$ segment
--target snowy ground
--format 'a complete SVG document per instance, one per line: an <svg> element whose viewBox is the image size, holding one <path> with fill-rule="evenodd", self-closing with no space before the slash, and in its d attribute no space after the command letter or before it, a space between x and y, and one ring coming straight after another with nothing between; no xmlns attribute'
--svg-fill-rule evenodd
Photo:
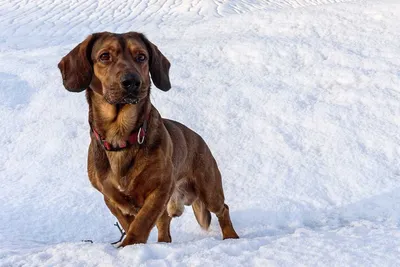
<svg viewBox="0 0 400 267"><path fill-rule="evenodd" d="M396 0L337 1L333 0L183 0L124 1L0 0L0 145L0 266L205 266L400 266L400 2ZM87 105L83 94L72 94L63 89L57 64L61 57L90 33L104 30L122 32L134 30L144 32L172 62L171 77L173 87L167 94L154 89L152 100L163 116L180 121L200 133L209 144L222 170L225 193L235 228L242 239L223 241L215 217L209 232L201 231L190 209L172 223L173 244L158 244L153 230L148 244L116 249L108 243L119 237L113 218L98 192L90 186L86 173L86 160L89 132L87 121ZM81 243L81 239L93 239L94 243Z"/></svg>

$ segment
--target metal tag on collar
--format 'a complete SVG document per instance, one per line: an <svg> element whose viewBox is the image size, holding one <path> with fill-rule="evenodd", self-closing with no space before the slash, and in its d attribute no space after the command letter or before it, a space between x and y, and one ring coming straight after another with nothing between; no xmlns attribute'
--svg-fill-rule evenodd
<svg viewBox="0 0 400 267"><path fill-rule="evenodd" d="M142 144L144 141L147 129L147 122L148 124L147 120L145 120L142 126L139 130L137 136L137 140L138 144Z"/></svg>
<svg viewBox="0 0 400 267"><path fill-rule="evenodd" d="M145 136L145 132L141 126L140 128L137 135L137 140L138 144L142 144L144 142Z"/></svg>

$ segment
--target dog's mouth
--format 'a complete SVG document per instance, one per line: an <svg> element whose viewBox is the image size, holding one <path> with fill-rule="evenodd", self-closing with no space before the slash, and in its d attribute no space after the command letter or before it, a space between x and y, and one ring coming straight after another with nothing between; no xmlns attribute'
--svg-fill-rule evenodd
<svg viewBox="0 0 400 267"><path fill-rule="evenodd" d="M124 97L120 103L118 104L137 104L139 102L139 98L136 96L129 95L125 97Z"/></svg>
<svg viewBox="0 0 400 267"><path fill-rule="evenodd" d="M138 96L131 95L127 95L117 100L115 99L110 99L109 97L105 96L105 100L110 104L115 105L121 105L130 104L134 105L138 103L139 103L140 100Z"/></svg>

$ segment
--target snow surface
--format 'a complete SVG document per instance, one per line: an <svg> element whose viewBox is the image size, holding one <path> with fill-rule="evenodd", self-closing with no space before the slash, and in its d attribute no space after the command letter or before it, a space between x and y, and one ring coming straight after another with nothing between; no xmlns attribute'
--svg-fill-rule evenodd
<svg viewBox="0 0 400 267"><path fill-rule="evenodd" d="M0 145L0 266L351 266L400 266L400 250L400 2L396 0L337 1L333 0L180 0L124 1L0 0ZM104 30L116 32L143 31L172 62L171 77L173 87L167 94L153 88L152 100L163 116L182 122L201 134L212 149L221 169L227 202L230 206L232 221L241 239L223 241L215 216L208 232L202 231L195 221L191 208L186 210L183 216L172 221L172 244L156 243L156 229L152 232L148 244L116 249L109 244L119 237L114 218L107 209L102 197L89 183L86 172L86 160L89 137L85 94L72 94L63 89L57 65L60 58L90 33ZM92 239L94 243L82 243L81 239Z"/></svg>

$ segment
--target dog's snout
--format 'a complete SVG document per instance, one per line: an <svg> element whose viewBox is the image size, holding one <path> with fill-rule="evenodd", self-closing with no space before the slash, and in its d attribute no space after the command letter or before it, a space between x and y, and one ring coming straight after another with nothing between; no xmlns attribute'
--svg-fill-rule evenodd
<svg viewBox="0 0 400 267"><path fill-rule="evenodd" d="M131 73L127 73L127 74L122 75L120 81L122 87L127 90L136 90L140 87L141 83L139 76L136 74Z"/></svg>

